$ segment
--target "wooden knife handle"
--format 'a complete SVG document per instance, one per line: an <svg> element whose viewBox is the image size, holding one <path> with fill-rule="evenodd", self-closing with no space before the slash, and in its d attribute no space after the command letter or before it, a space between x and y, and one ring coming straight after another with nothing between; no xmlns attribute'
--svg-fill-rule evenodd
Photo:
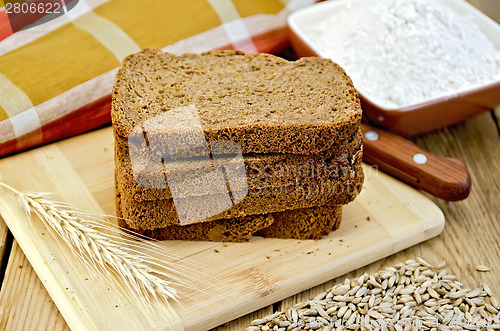
<svg viewBox="0 0 500 331"><path fill-rule="evenodd" d="M469 174L464 164L460 161L456 159L439 156L428 152L420 148L413 143L397 135L381 129L374 128L362 122L361 127L364 137L364 152L363 161L377 166L382 170L402 180L439 198L449 201L455 201L465 199L470 193L471 182Z"/></svg>

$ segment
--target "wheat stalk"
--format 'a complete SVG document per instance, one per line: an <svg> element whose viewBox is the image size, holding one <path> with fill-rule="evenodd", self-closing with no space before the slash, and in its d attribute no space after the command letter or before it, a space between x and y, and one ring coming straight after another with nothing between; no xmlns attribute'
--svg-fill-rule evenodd
<svg viewBox="0 0 500 331"><path fill-rule="evenodd" d="M68 206L47 198L44 194L21 192L4 183L0 182L0 187L15 194L22 208L28 215L35 214L44 222L46 226L57 233L72 250L79 256L86 256L92 263L102 267L110 274L116 275L139 294L142 300L152 297L166 302L171 299L177 300L177 292L169 281L162 279L154 274L162 274L154 270L149 266L138 256L125 248L121 248L113 239L92 226L92 222L83 218L77 213L71 211Z"/></svg>

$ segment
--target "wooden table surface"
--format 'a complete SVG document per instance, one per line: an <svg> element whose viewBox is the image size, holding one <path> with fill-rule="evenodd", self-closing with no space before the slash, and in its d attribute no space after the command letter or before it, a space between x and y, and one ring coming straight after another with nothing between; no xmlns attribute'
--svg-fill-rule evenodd
<svg viewBox="0 0 500 331"><path fill-rule="evenodd" d="M466 200L458 202L447 202L433 198L446 215L446 225L442 234L435 238L309 290L303 292L219 327L215 330L244 330L251 320L263 317L277 310L282 310L294 304L311 298L347 277L356 277L365 272L374 272L384 266L390 266L409 258L422 257L432 263L438 263L443 260L448 261L447 269L458 276L467 287L476 287L485 282L491 287L496 297L500 297L500 132L499 128L500 108L448 128L416 138L416 143L431 152L460 159L466 164L470 172L473 184L471 194ZM65 330L69 329L64 320L16 242L12 237L4 223L0 220L0 256L2 257L0 301L0 330ZM474 269L478 265L488 265L492 272L478 272Z"/></svg>
<svg viewBox="0 0 500 331"><path fill-rule="evenodd" d="M244 330L253 319L261 318L278 310L283 310L298 302L304 301L342 281L347 277L356 277L366 272L374 272L385 266L390 266L402 261L419 256L434 264L446 259L448 271L457 275L466 287L478 287L485 281L492 289L494 296L500 299L500 108L464 122L414 139L418 145L435 154L461 159L468 167L472 181L472 192L466 200L458 202L448 202L432 198L443 211L446 218L446 225L442 234L435 238L306 291L221 326L213 330ZM18 245L0 218L0 330L70 330ZM492 272L477 272L474 268L478 265L488 265Z"/></svg>

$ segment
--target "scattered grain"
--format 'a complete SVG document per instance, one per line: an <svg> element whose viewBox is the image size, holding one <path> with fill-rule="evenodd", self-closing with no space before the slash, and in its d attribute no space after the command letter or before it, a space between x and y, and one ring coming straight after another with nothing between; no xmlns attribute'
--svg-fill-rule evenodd
<svg viewBox="0 0 500 331"><path fill-rule="evenodd" d="M478 265L477 267L476 265L476 270L480 272L488 272L492 270L488 267L483 265Z"/></svg>
<svg viewBox="0 0 500 331"><path fill-rule="evenodd" d="M395 330L399 331L428 330L500 330L500 314L497 300L491 296L492 292L486 283L480 288L470 289L464 288L463 284L457 281L457 277L442 269L447 263L442 261L436 268L422 258L418 257L392 267L388 267L372 275L365 274L355 279L347 279L341 284L335 285L330 291L319 294L313 300L295 305L287 314L278 313L280 318L277 323L267 318L262 319L261 330L265 326L273 330L279 330L287 325L285 330Z"/></svg>

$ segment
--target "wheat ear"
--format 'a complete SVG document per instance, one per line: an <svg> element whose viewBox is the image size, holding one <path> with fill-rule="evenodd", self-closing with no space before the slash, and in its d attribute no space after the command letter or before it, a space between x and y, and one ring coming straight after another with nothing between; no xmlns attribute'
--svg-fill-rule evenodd
<svg viewBox="0 0 500 331"><path fill-rule="evenodd" d="M108 265L112 270L107 271L119 276L123 281L137 291L139 295L147 297L150 295L160 300L177 299L177 291L171 287L171 283L156 276L155 271L135 255L121 248L103 233L97 230L84 219L70 210L66 206L47 198L43 194L21 192L4 183L0 182L0 186L15 194L24 211L30 216L32 213L38 216L45 224L49 228L56 232L72 250L89 258L93 264L103 266Z"/></svg>

